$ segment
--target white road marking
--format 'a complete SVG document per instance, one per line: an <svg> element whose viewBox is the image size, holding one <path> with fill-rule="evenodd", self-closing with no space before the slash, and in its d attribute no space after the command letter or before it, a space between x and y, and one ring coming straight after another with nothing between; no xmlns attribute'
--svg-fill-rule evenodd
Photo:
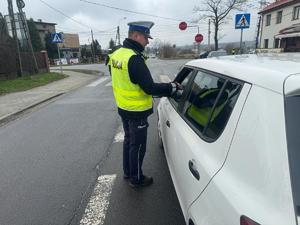
<svg viewBox="0 0 300 225"><path fill-rule="evenodd" d="M124 140L124 131L122 126L121 125L118 129L118 130L114 138L114 143L123 142Z"/></svg>
<svg viewBox="0 0 300 225"><path fill-rule="evenodd" d="M102 77L97 80L86 86L89 87L94 87L100 84L108 79L108 77Z"/></svg>
<svg viewBox="0 0 300 225"><path fill-rule="evenodd" d="M105 85L106 86L112 86L112 82L110 82Z"/></svg>
<svg viewBox="0 0 300 225"><path fill-rule="evenodd" d="M87 206L85 210L85 212L80 222L80 225L100 225L104 224L107 208L108 210L109 203L109 199L112 192L113 185L116 178L116 174L112 174L114 175L105 175L98 177L98 179L92 195Z"/></svg>
<svg viewBox="0 0 300 225"><path fill-rule="evenodd" d="M171 82L171 79L166 75L160 75L160 79L162 82L167 83Z"/></svg>

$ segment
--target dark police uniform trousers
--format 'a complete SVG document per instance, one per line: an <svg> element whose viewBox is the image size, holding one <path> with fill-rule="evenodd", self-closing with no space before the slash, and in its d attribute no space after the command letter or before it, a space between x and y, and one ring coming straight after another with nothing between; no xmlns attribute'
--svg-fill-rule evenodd
<svg viewBox="0 0 300 225"><path fill-rule="evenodd" d="M123 165L124 175L130 177L131 182L140 182L143 178L142 165L146 150L147 136L147 129L149 125L147 119L147 118L128 119L128 118L121 117L125 134L124 138L123 147Z"/></svg>

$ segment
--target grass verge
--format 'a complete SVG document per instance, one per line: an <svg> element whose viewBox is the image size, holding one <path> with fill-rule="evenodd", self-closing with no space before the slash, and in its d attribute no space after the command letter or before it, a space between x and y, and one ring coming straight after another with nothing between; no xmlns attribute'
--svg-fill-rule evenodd
<svg viewBox="0 0 300 225"><path fill-rule="evenodd" d="M28 76L26 76L19 78L11 80L0 80L0 95L16 92L23 91L25 91L36 87L45 85L50 83L67 77L67 75L65 75L58 73L43 73L34 75Z"/></svg>

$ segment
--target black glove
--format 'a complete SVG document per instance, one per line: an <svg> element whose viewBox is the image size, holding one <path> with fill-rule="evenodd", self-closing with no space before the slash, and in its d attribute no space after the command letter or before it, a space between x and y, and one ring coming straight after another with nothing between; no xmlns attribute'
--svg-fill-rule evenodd
<svg viewBox="0 0 300 225"><path fill-rule="evenodd" d="M178 91L180 91L182 95L183 88L184 89L182 85L175 81L173 82L171 82L172 87L172 91L171 96L175 96Z"/></svg>

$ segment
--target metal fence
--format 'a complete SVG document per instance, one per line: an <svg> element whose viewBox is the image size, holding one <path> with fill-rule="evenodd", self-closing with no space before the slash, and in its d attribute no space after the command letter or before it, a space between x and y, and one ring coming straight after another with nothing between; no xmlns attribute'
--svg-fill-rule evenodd
<svg viewBox="0 0 300 225"><path fill-rule="evenodd" d="M4 20L2 20L0 15L0 79L12 79L18 77L18 69L19 71L17 60L18 54L17 50L16 43L9 35ZM22 75L27 75L35 73L34 61L31 53L26 49L20 48L20 58L22 71ZM36 52L35 55L37 61L39 72L48 72L49 70L47 52Z"/></svg>

